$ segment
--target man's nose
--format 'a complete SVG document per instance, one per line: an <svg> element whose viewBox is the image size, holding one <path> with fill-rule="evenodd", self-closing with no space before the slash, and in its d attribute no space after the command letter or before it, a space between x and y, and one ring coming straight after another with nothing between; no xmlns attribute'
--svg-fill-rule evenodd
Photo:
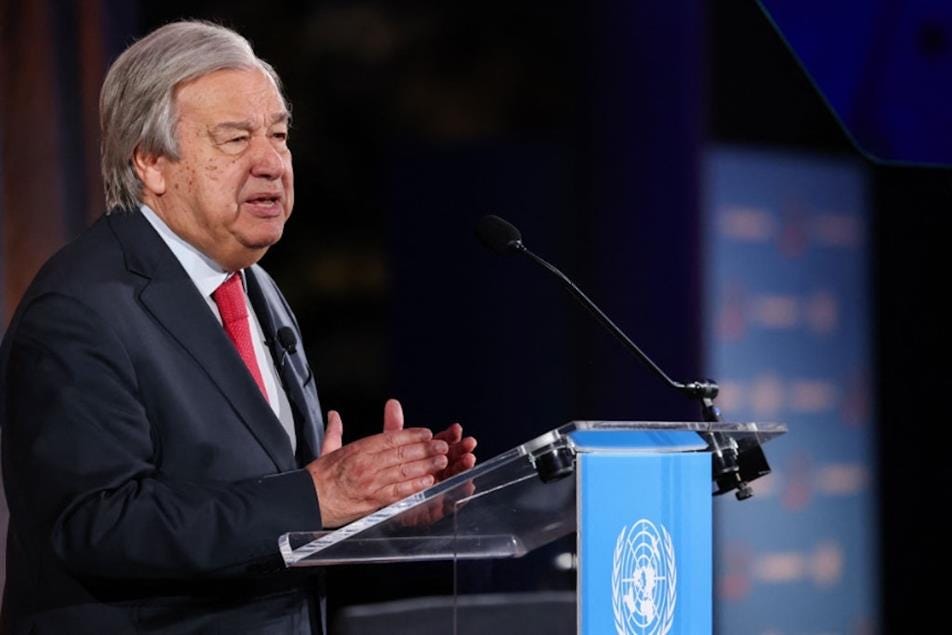
<svg viewBox="0 0 952 635"><path fill-rule="evenodd" d="M252 139L251 174L262 178L273 179L280 178L286 169L285 157L274 144L275 142L269 137L265 136Z"/></svg>

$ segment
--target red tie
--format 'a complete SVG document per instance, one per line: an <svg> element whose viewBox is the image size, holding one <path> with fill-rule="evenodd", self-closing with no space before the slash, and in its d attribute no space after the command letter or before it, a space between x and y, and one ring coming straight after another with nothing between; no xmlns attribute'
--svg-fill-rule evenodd
<svg viewBox="0 0 952 635"><path fill-rule="evenodd" d="M241 275L236 273L229 278L213 292L212 297L218 308L226 334L233 343L249 371L267 400L267 393L256 358L250 332L245 296L241 279Z"/></svg>

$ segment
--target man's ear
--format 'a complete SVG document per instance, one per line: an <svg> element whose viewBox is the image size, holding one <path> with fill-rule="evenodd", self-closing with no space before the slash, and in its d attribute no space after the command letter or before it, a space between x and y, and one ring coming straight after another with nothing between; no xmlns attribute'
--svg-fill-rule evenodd
<svg viewBox="0 0 952 635"><path fill-rule="evenodd" d="M166 190L165 168L168 164L167 158L142 151L138 146L133 155L132 161L133 167L137 175L143 184L146 191L160 197Z"/></svg>

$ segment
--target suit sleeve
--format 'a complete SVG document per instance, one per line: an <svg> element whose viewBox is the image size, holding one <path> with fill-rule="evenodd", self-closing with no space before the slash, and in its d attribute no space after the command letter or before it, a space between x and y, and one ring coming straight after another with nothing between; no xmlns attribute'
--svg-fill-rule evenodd
<svg viewBox="0 0 952 635"><path fill-rule="evenodd" d="M277 563L277 537L284 532L320 528L320 518L315 489L307 471L300 470L237 482L190 482L171 480L157 468L151 425L140 399L134 366L107 317L96 314L75 299L60 295L47 295L33 301L20 318L11 339L3 398L6 402L3 444L3 468L11 510L18 515L18 530L49 538L55 555L73 572L94 577L175 579L185 577L246 574Z"/></svg>

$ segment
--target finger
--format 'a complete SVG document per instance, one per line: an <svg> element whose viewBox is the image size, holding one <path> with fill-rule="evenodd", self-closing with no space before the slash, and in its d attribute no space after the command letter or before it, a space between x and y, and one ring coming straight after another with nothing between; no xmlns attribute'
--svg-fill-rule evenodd
<svg viewBox="0 0 952 635"><path fill-rule="evenodd" d="M343 426L341 417L337 411L332 410L328 412L328 419L320 454L324 455L339 449L342 445L342 440Z"/></svg>
<svg viewBox="0 0 952 635"><path fill-rule="evenodd" d="M472 454L476 446L476 440L470 436L460 442L450 446L447 456L448 460L448 468L447 473L441 476L440 480L470 467L476 463L470 464L471 459L465 459L466 467L458 470L452 467L465 457Z"/></svg>
<svg viewBox="0 0 952 635"><path fill-rule="evenodd" d="M444 430L434 435L434 437L448 442L452 444L458 442L462 437L462 426L458 423L453 423Z"/></svg>
<svg viewBox="0 0 952 635"><path fill-rule="evenodd" d="M402 430L404 427L404 417L402 407L399 401L395 399L390 399L385 403L384 414L383 431L391 431Z"/></svg>
<svg viewBox="0 0 952 635"><path fill-rule="evenodd" d="M460 457L448 466L447 471L449 476L453 476L474 467L476 463L476 458L474 454L469 453Z"/></svg>
<svg viewBox="0 0 952 635"><path fill-rule="evenodd" d="M361 453L374 454L396 449L404 445L430 442L432 438L432 432L425 428L407 428L400 430L383 432L360 439L350 444L355 450Z"/></svg>
<svg viewBox="0 0 952 635"><path fill-rule="evenodd" d="M446 457L450 446L443 441L431 440L422 443L408 444L384 450L373 455L372 460L375 468L380 471L404 464L439 456Z"/></svg>
<svg viewBox="0 0 952 635"><path fill-rule="evenodd" d="M432 476L435 482L438 474L449 466L445 455L439 455L415 461L402 463L377 472L371 489L375 491L393 484L427 476Z"/></svg>
<svg viewBox="0 0 952 635"><path fill-rule="evenodd" d="M397 483L386 485L376 492L377 498L383 505L387 505L410 496L431 486L435 481L433 475L427 475L415 478Z"/></svg>
<svg viewBox="0 0 952 635"><path fill-rule="evenodd" d="M470 453L457 458L456 460L451 461L445 469L437 475L437 482L441 482L474 467L476 463L476 459L475 455Z"/></svg>
<svg viewBox="0 0 952 635"><path fill-rule="evenodd" d="M455 443L451 444L449 449L448 456L451 463L461 456L473 452L477 445L477 440L473 437L467 437Z"/></svg>

